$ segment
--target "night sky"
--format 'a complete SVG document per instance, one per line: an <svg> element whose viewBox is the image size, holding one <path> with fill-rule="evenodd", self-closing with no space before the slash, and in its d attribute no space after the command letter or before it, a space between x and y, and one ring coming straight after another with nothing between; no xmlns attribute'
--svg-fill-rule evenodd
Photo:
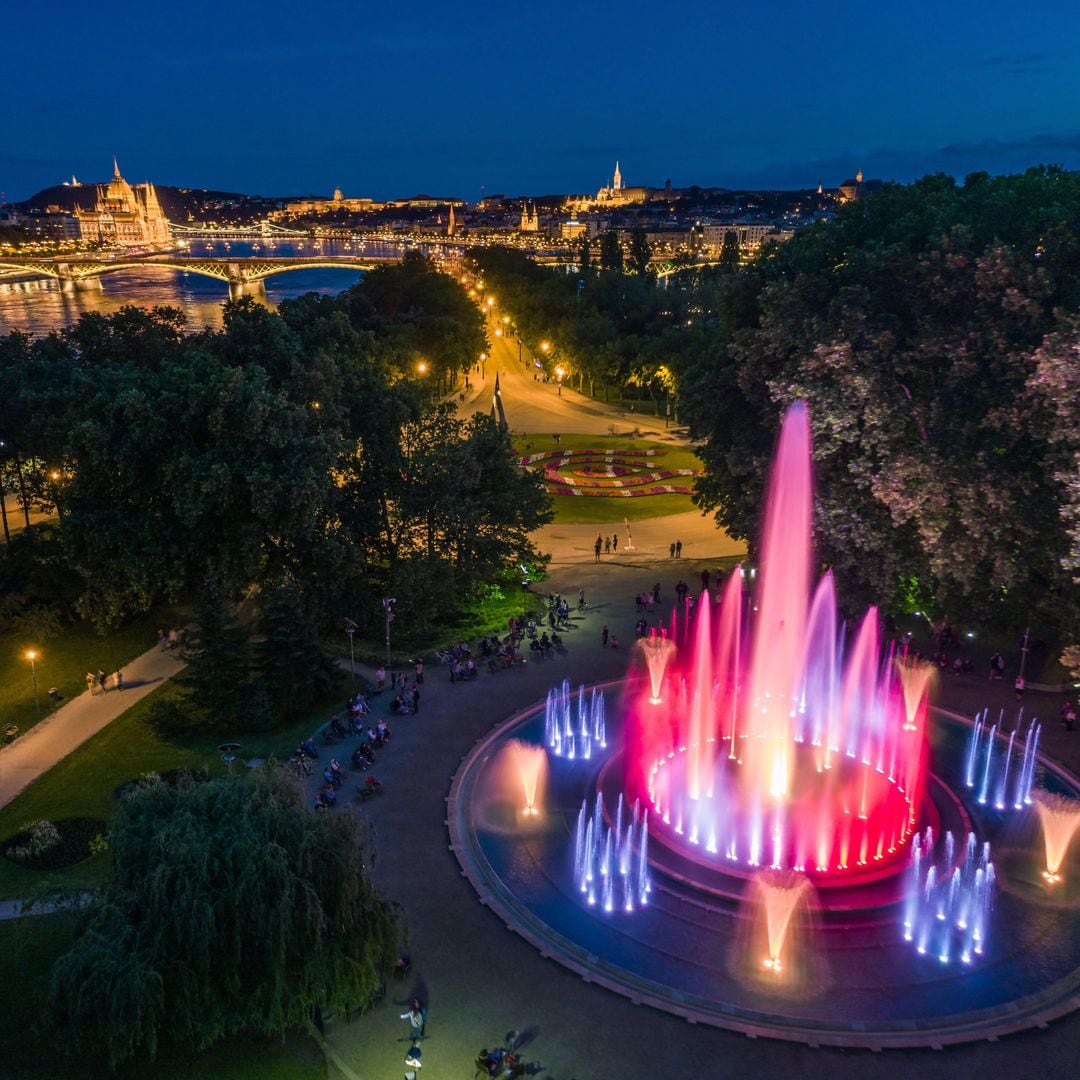
<svg viewBox="0 0 1080 1080"><path fill-rule="evenodd" d="M593 192L608 180L617 157L627 184L799 187L837 184L860 167L867 176L907 180L927 172L1014 171L1040 162L1080 169L1080 27L1075 0L1028 4L1007 0L917 0L888 6L828 0L740 2L473 4L357 0L180 2L24 3L5 6L0 51L0 187L10 202L75 174L88 181L106 179L115 153L128 180L273 194L321 193L384 198L425 192L477 199L485 193Z"/></svg>

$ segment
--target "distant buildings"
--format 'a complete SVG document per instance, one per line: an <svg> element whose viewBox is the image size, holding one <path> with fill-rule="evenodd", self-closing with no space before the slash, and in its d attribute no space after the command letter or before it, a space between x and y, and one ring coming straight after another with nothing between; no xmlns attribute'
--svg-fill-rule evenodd
<svg viewBox="0 0 1080 1080"><path fill-rule="evenodd" d="M838 198L841 203L854 201L874 192L881 190L884 185L882 180L864 180L862 171L860 169L854 178L844 180L838 190Z"/></svg>
<svg viewBox="0 0 1080 1080"><path fill-rule="evenodd" d="M274 211L270 215L271 221L311 214L318 215L337 212L360 213L380 209L381 205L369 198L344 198L340 188L335 188L332 197L328 199L311 199L288 201L282 209Z"/></svg>
<svg viewBox="0 0 1080 1080"><path fill-rule="evenodd" d="M137 247L167 245L171 239L168 221L159 203L153 184L148 183L131 186L121 175L117 163L114 158L114 174L108 185L97 185L97 198L93 209L76 208L74 213L81 241L111 247Z"/></svg>

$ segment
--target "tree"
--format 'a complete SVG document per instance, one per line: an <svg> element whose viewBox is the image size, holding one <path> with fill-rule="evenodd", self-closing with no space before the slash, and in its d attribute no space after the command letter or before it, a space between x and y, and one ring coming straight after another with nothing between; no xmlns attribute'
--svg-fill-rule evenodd
<svg viewBox="0 0 1080 1080"><path fill-rule="evenodd" d="M293 718L328 694L335 684L335 672L333 664L322 648L316 623L307 610L300 590L295 581L287 581L271 589L263 607L259 628L263 639L255 646L261 681L278 716L285 718Z"/></svg>
<svg viewBox="0 0 1080 1080"><path fill-rule="evenodd" d="M193 704L205 714L209 726L221 729L238 724L247 715L247 701L250 694L253 668L247 630L238 624L231 615L217 580L211 577L207 579L196 614L196 627L184 634L183 653L187 666L179 679L190 689Z"/></svg>
<svg viewBox="0 0 1080 1080"><path fill-rule="evenodd" d="M645 277L650 274L650 268L651 248L644 229L639 227L631 230L629 241L629 251L627 261L628 270L632 273Z"/></svg>
<svg viewBox="0 0 1080 1080"><path fill-rule="evenodd" d="M719 255L719 265L722 271L729 273L738 269L740 262L740 247L737 232L729 230L724 233L721 249Z"/></svg>
<svg viewBox="0 0 1080 1080"><path fill-rule="evenodd" d="M602 271L621 272L623 267L623 254L618 232L609 230L601 234L599 249L599 264Z"/></svg>
<svg viewBox="0 0 1080 1080"><path fill-rule="evenodd" d="M238 1031L279 1036L303 1026L317 1007L340 1011L369 1005L397 956L401 920L396 910L376 893L369 878L373 857L369 833L355 814L319 814L302 807L299 791L280 770L264 770L249 776L170 786L156 779L126 796L109 831L115 869L113 881L76 915L75 945L53 965L47 1022L58 1046L114 1066L135 1057L154 1059L163 1043L201 1050Z"/></svg>

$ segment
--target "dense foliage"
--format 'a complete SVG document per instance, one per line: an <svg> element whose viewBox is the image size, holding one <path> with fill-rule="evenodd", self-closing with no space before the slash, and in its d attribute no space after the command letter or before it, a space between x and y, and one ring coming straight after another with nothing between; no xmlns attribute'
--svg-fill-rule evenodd
<svg viewBox="0 0 1080 1080"><path fill-rule="evenodd" d="M238 1031L277 1036L307 1023L316 1007L342 1011L371 1003L396 958L401 930L397 911L377 895L370 882L371 847L364 827L356 814L320 815L301 806L299 792L279 770L248 777L172 786L151 780L127 795L109 833L115 868L114 881L74 915L78 924L74 946L54 964L50 1005L45 1020L59 1049L116 1065L130 1058L154 1058L162 1045L203 1049Z"/></svg>
<svg viewBox="0 0 1080 1080"><path fill-rule="evenodd" d="M716 268L678 274L667 288L655 287L648 274L628 275L583 264L578 276L536 267L514 253L490 249L474 253L476 263L529 344L548 337L580 379L644 386L652 397L673 392L706 466L696 500L735 536L756 541L768 464L783 409L798 396L810 402L817 483L816 548L823 562L835 568L843 600L852 608L870 602L917 607L1012 627L1035 616L1044 630L1075 641L1080 629L1080 215L1080 175L1040 168L1015 176L928 177L840 208L834 220L814 225L740 269L729 248Z"/></svg>
<svg viewBox="0 0 1080 1080"><path fill-rule="evenodd" d="M6 465L42 489L40 501L58 505L64 561L77 577L77 610L103 627L166 598L193 595L212 577L226 600L254 594L271 642L282 640L280 596L288 591L303 636L343 615L377 627L387 590L420 620L445 619L498 570L534 556L527 534L548 518L547 499L536 479L513 468L508 439L489 417L458 418L450 405L432 405L434 380L449 381L485 349L482 318L458 281L412 255L400 265L380 268L337 298L308 295L271 311L247 300L228 305L223 330L186 335L178 311L127 308L112 317L88 314L69 330L34 341L16 333L0 340L0 418ZM277 673L288 666L266 646L261 663Z"/></svg>

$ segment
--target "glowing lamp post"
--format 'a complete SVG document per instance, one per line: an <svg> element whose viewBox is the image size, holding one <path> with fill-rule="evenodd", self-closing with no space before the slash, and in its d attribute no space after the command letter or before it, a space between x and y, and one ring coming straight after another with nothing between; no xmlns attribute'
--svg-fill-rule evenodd
<svg viewBox="0 0 1080 1080"><path fill-rule="evenodd" d="M564 368L560 365L556 367L555 372L557 380L558 395L561 396L561 390L562 380L566 372Z"/></svg>
<svg viewBox="0 0 1080 1080"><path fill-rule="evenodd" d="M28 649L25 655L26 659L31 663L35 700L36 711L40 716L40 704L38 686L36 678L36 660L39 654L33 649Z"/></svg>

